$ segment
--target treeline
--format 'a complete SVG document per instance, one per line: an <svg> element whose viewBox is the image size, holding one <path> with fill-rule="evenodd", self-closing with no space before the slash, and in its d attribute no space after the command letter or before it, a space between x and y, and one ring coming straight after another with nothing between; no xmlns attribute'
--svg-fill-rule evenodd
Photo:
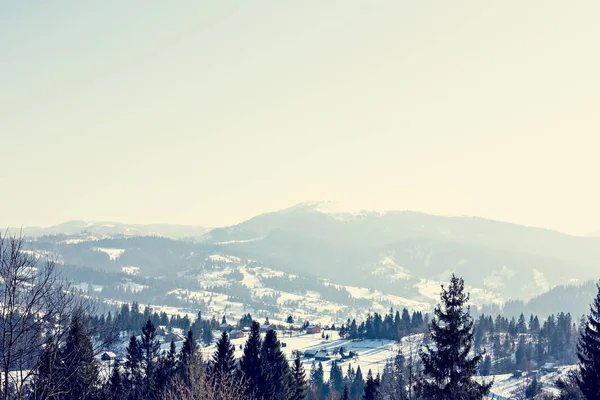
<svg viewBox="0 0 600 400"><path fill-rule="evenodd" d="M402 311L401 315L399 311L394 312L392 307L387 315L383 315L376 313L368 315L366 320L357 325L355 318L351 322L349 318L347 322L340 327L339 334L341 338L360 339L381 339L398 340L407 335L426 332L430 317L426 314L416 311L411 314L405 307Z"/></svg>
<svg viewBox="0 0 600 400"><path fill-rule="evenodd" d="M476 351L489 350L489 355L493 355L494 363L486 358L481 371L483 375L513 372L517 370L527 371L535 368L539 369L547 363L562 365L572 364L577 361L576 350L577 341L580 331L580 326L572 321L571 315L560 312L556 315L550 315L541 325L538 316L532 314L527 320L522 313L518 319L513 318L509 320L499 314L495 319L491 316L481 315L474 324L474 347Z"/></svg>

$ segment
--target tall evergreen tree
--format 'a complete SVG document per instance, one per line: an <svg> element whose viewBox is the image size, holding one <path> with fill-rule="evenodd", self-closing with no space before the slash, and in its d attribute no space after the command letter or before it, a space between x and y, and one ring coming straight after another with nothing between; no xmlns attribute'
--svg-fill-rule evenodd
<svg viewBox="0 0 600 400"><path fill-rule="evenodd" d="M381 396L379 390L379 386L380 384L378 379L374 379L372 375L371 371L369 371L367 380L364 389L363 400L380 400Z"/></svg>
<svg viewBox="0 0 600 400"><path fill-rule="evenodd" d="M283 352L282 352L280 343L274 330L269 330L266 335L262 344L260 357L261 371L261 379L259 387L259 392L265 399L276 400L284 400L289 398L292 384L292 377L288 362Z"/></svg>
<svg viewBox="0 0 600 400"><path fill-rule="evenodd" d="M156 336L156 329L151 320L148 320L142 329L142 332L140 342L140 348L142 355L142 366L144 373L144 384L143 391L145 399L150 399L156 397L158 366L160 348L160 344Z"/></svg>
<svg viewBox="0 0 600 400"><path fill-rule="evenodd" d="M291 372L293 379L293 387L292 387L290 400L303 400L307 398L308 390L304 368L301 362L299 357L296 357L293 364Z"/></svg>
<svg viewBox="0 0 600 400"><path fill-rule="evenodd" d="M577 348L577 353L580 363L580 376L577 381L581 391L588 400L595 399L600 399L600 283L597 284L598 294L591 305L587 323L581 333L579 342Z"/></svg>
<svg viewBox="0 0 600 400"><path fill-rule="evenodd" d="M120 371L120 363L116 360L113 365L108 383L106 389L105 397L109 400L119 400L123 399L124 395L123 387L123 383Z"/></svg>
<svg viewBox="0 0 600 400"><path fill-rule="evenodd" d="M349 394L348 385L345 385L344 388L342 395L341 400L349 400Z"/></svg>
<svg viewBox="0 0 600 400"><path fill-rule="evenodd" d="M260 361L260 354L262 341L260 335L260 325L257 321L253 321L251 325L251 331L245 345L242 357L240 361L240 368L248 386L248 393L250 396L257 392L259 379L261 374Z"/></svg>
<svg viewBox="0 0 600 400"><path fill-rule="evenodd" d="M420 350L419 352L427 378L423 377L418 380L417 389L423 397L430 399L457 399L472 400L481 399L489 393L492 383L478 383L472 379L482 358L482 353L469 358L469 354L473 345L473 321L469 314L469 308L464 308L470 296L464 292L464 280L453 275L447 291L442 285L441 299L442 303L435 308L435 316L431 322L431 338L435 344L435 348L425 345L426 351Z"/></svg>
<svg viewBox="0 0 600 400"><path fill-rule="evenodd" d="M128 398L133 400L142 399L143 393L143 376L142 359L143 357L141 348L139 343L135 336L131 335L126 351L125 371L124 384L124 388L128 395Z"/></svg>
<svg viewBox="0 0 600 400"><path fill-rule="evenodd" d="M179 354L179 358L176 369L178 374L183 380L186 385L190 386L191 384L189 375L188 375L190 366L196 363L201 363L201 354L199 351L193 332L189 330L184 341L183 346Z"/></svg>
<svg viewBox="0 0 600 400"><path fill-rule="evenodd" d="M67 400L79 400L94 398L98 382L98 366L94 356L93 348L89 337L80 317L77 316L72 319L64 348L61 352L62 363L64 370L62 378L64 387L64 393L61 398Z"/></svg>
<svg viewBox="0 0 600 400"><path fill-rule="evenodd" d="M175 374L177 365L177 355L175 343L173 339L171 339L169 351L165 354L160 359L157 377L157 383L158 387L162 390L166 388L172 380Z"/></svg>
<svg viewBox="0 0 600 400"><path fill-rule="evenodd" d="M351 387L351 397L353 398L357 398L363 393L364 389L364 380L360 365L357 368Z"/></svg>
<svg viewBox="0 0 600 400"><path fill-rule="evenodd" d="M230 342L228 334L224 331L217 343L217 349L213 355L212 364L213 375L217 383L222 384L227 384L230 380L235 369L235 355L234 357L235 350L234 346Z"/></svg>

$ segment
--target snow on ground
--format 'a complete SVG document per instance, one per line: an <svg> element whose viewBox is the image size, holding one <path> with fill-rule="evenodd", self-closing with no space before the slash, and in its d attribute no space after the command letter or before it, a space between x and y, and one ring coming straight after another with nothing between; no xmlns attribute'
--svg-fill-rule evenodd
<svg viewBox="0 0 600 400"><path fill-rule="evenodd" d="M478 305L496 303L494 304L503 304L504 300L501 295L484 289L466 286L466 290L469 292L471 305L472 304ZM439 301L441 290L441 285L447 285L447 282L434 280L420 279L420 282L414 285L422 297L433 300L437 303Z"/></svg>
<svg viewBox="0 0 600 400"><path fill-rule="evenodd" d="M494 383L490 393L500 400L505 400L517 398L519 394L532 380L534 376L529 376L517 378L510 374L504 374L500 375L493 375L486 379L494 378ZM570 371L578 367L574 365L568 366L558 367L556 371L549 372L538 375L538 379L541 384L542 389L542 393L554 396L560 395L560 391L556 386L556 381L560 378L565 379Z"/></svg>
<svg viewBox="0 0 600 400"><path fill-rule="evenodd" d="M416 335L406 338L400 343L389 340L360 340L340 339L337 331L322 331L330 336L328 340L321 337L321 334L307 334L300 332L293 332L291 337L287 332L277 331L278 339L287 346L281 348L290 363L295 359L293 352L298 351L302 353L307 350L326 350L330 355L331 359L327 361L322 361L325 373L325 379L328 381L332 363L335 359L342 367L343 372L345 375L349 364L355 369L360 367L365 377L369 369L375 374L382 372L386 362L392 361L400 351L408 359L411 355L416 358L418 349L417 344L422 340L422 335ZM235 346L235 358L240 358L243 353L243 347L247 339L247 335L243 338L231 339L231 343ZM301 360L308 375L313 363L318 364L316 359L302 356ZM342 360L339 355L333 354L338 352L340 347L344 348L345 355L352 351L357 353L357 358ZM202 348L203 357L209 360L216 349L216 343L210 346ZM220 331L215 332L215 338L220 337ZM264 333L260 335L264 338Z"/></svg>
<svg viewBox="0 0 600 400"><path fill-rule="evenodd" d="M391 281L406 279L410 278L410 273L404 268L396 263L393 257L388 255L389 256L383 256L372 269L371 274L378 276L383 276Z"/></svg>
<svg viewBox="0 0 600 400"><path fill-rule="evenodd" d="M122 267L121 270L122 272L128 275L139 275L140 269L139 267L135 266L124 266L126 267Z"/></svg>
<svg viewBox="0 0 600 400"><path fill-rule="evenodd" d="M128 291L136 293L148 288L148 286L146 285L139 284L129 281L122 284L123 288Z"/></svg>
<svg viewBox="0 0 600 400"><path fill-rule="evenodd" d="M262 285L259 278L253 273L249 272L246 266L245 265L238 268L238 269L243 276L241 283L245 286L251 289L254 288L258 288L262 287Z"/></svg>
<svg viewBox="0 0 600 400"><path fill-rule="evenodd" d="M233 256L225 256L217 254L213 254L208 257L207 260L208 261L218 262L223 263L239 263L240 261L241 260L237 257Z"/></svg>
<svg viewBox="0 0 600 400"><path fill-rule="evenodd" d="M366 288L350 286L344 286L353 298L367 299L375 302L374 307L378 309L373 311L380 311L379 308L383 309L386 313L389 309L389 306L384 306L378 303L378 301L384 301L390 303L397 309L406 308L410 311L430 311L431 307L430 303L418 301L394 295L386 294L380 291Z"/></svg>
<svg viewBox="0 0 600 400"><path fill-rule="evenodd" d="M259 237L255 238L242 240L235 240L220 242L215 243L213 244L220 245L224 245L238 243L247 243L256 241L264 239L264 237Z"/></svg>
<svg viewBox="0 0 600 400"><path fill-rule="evenodd" d="M251 267L247 268L248 271L249 272L260 278L260 277L265 278L277 277L281 277L285 275L284 272L265 267Z"/></svg>
<svg viewBox="0 0 600 400"><path fill-rule="evenodd" d="M82 290L87 292L90 288L95 292L101 292L103 288L103 286L97 285L93 285L89 284L86 282L82 282L78 284L73 284L72 287L77 289Z"/></svg>
<svg viewBox="0 0 600 400"><path fill-rule="evenodd" d="M111 261L113 261L119 258L125 251L125 249L105 248L101 248L97 247L92 250L99 251L106 253L109 257Z"/></svg>

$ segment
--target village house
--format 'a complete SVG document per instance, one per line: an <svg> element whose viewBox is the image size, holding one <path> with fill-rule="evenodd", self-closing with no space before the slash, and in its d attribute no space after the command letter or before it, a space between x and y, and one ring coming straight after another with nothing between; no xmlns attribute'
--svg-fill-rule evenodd
<svg viewBox="0 0 600 400"><path fill-rule="evenodd" d="M318 325L309 325L306 329L306 333L309 334L321 333L321 327Z"/></svg>

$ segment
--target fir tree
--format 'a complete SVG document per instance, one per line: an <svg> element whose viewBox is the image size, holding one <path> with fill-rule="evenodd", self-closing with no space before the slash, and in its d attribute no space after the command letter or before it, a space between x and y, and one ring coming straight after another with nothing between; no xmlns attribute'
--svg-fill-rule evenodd
<svg viewBox="0 0 600 400"><path fill-rule="evenodd" d="M191 384L189 375L188 374L190 366L197 362L201 362L197 359L202 357L198 350L198 346L196 342L192 331L189 330L184 341L183 346L179 354L179 358L176 369L178 374L181 376L185 384L189 386Z"/></svg>
<svg viewBox="0 0 600 400"><path fill-rule="evenodd" d="M143 394L142 391L143 387L142 370L142 352L138 341L135 336L131 336L126 351L125 373L124 386L126 392L127 392L130 399L142 399Z"/></svg>
<svg viewBox="0 0 600 400"><path fill-rule="evenodd" d="M112 368L110 377L107 385L106 394L106 398L109 400L119 400L124 397L123 392L123 383L120 371L120 366L118 361L115 361Z"/></svg>
<svg viewBox="0 0 600 400"><path fill-rule="evenodd" d="M580 376L577 383L581 391L588 400L600 398L600 283L597 283L598 293L590 308L590 313L587 320L587 323L580 335L580 339L577 348L577 353L580 363Z"/></svg>
<svg viewBox="0 0 600 400"><path fill-rule="evenodd" d="M142 366L144 373L144 385L143 392L146 399L152 398L156 395L157 384L156 380L158 371L158 361L160 349L160 344L156 337L156 330L154 325L151 320L148 320L142 329L140 344L140 348L142 353Z"/></svg>
<svg viewBox="0 0 600 400"><path fill-rule="evenodd" d="M260 354L261 348L260 325L257 321L253 321L251 327L250 333L245 345L242 357L240 361L240 368L248 386L248 394L251 396L257 392L261 372L260 365Z"/></svg>
<svg viewBox="0 0 600 400"><path fill-rule="evenodd" d="M292 378L289 365L284 354L281 349L280 343L274 330L269 330L266 335L262 344L260 356L261 374L261 378L259 388L259 394L267 399L278 400L283 400L289 398L292 384Z"/></svg>
<svg viewBox="0 0 600 400"><path fill-rule="evenodd" d="M469 314L469 309L464 309L469 297L464 291L464 281L453 275L447 291L442 285L441 299L442 303L435 308L435 315L431 323L431 337L436 346L433 350L429 345L425 346L426 351L419 350L425 373L430 379L422 378L417 381L417 389L423 397L433 399L461 399L468 400L483 399L489 392L493 382L479 384L472 379L482 358L482 354L477 354L472 358L468 358L473 342L473 321Z"/></svg>
<svg viewBox="0 0 600 400"><path fill-rule="evenodd" d="M351 387L351 396L352 398L356 398L360 396L364 391L364 381L360 365L357 368Z"/></svg>
<svg viewBox="0 0 600 400"><path fill-rule="evenodd" d="M349 396L348 385L344 385L344 388L341 400L349 400Z"/></svg>
<svg viewBox="0 0 600 400"><path fill-rule="evenodd" d="M491 361L491 357L488 355L486 355L480 368L480 375L483 376L489 376L491 373L492 364Z"/></svg>
<svg viewBox="0 0 600 400"><path fill-rule="evenodd" d="M369 369L368 377L364 389L363 400L380 400L379 384L379 380L373 378L371 371Z"/></svg>
<svg viewBox="0 0 600 400"><path fill-rule="evenodd" d="M304 369L299 357L296 357L293 364L291 372L293 379L293 388L291 392L290 400L303 400L307 398L307 393L308 391L305 373Z"/></svg>
<svg viewBox="0 0 600 400"><path fill-rule="evenodd" d="M217 343L217 349L213 355L212 366L214 377L219 384L227 384L230 380L231 376L235 369L235 355L234 357L235 349L229 339L227 332L224 331Z"/></svg>
<svg viewBox="0 0 600 400"><path fill-rule="evenodd" d="M341 368L336 361L333 361L331 365L330 376L329 382L333 390L337 392L341 392L343 388L343 372Z"/></svg>
<svg viewBox="0 0 600 400"><path fill-rule="evenodd" d="M65 394L61 398L66 400L71 399L76 400L92 398L96 389L98 382L98 366L94 357L94 353L90 339L79 317L74 317L71 323L64 348L61 352L62 363L64 370L62 376Z"/></svg>

